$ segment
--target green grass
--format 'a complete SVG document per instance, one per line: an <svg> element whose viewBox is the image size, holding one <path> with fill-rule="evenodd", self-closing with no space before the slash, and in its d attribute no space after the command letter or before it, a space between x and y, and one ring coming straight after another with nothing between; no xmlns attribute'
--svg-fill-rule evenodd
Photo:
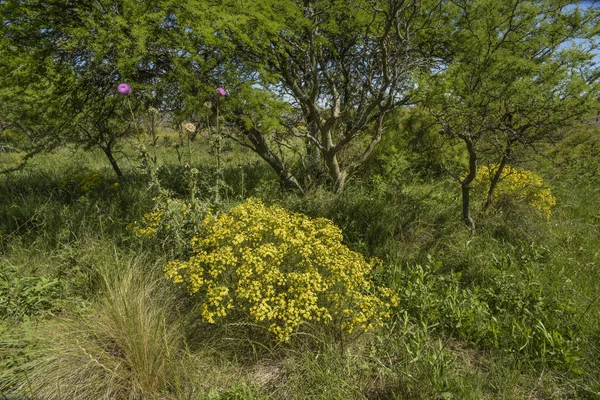
<svg viewBox="0 0 600 400"><path fill-rule="evenodd" d="M318 399L591 399L600 398L600 220L599 208L600 169L597 156L585 141L559 149L552 157L563 164L544 163L535 167L551 186L558 202L549 220L523 204L505 204L484 215L476 211L477 231L473 235L461 224L459 188L448 178L424 170L426 163L412 155L401 156L402 178L390 176L396 169L376 161L352 181L341 196L316 188L303 197L281 192L273 172L251 154L233 145L226 153L224 202L215 210L225 210L251 196L314 216L330 218L343 229L345 242L353 249L384 260L373 274L376 283L394 288L401 301L391 320L379 330L348 339L343 345L327 330L305 325L287 344L274 342L262 329L242 323L202 324L197 303L162 278L162 267L178 254L166 235L160 243L140 239L127 227L153 208L156 191L131 146L118 156L127 176L115 187L115 179L102 155L65 149L38 157L23 170L0 176L0 398L14 396L50 399L198 399ZM189 169L198 168L196 197L204 203L214 197L214 163L202 139L188 148L161 143L157 150L158 178L172 198L190 201ZM92 189L83 189L68 176L81 168L102 177ZM2 166L16 162L14 153L0 154Z"/></svg>

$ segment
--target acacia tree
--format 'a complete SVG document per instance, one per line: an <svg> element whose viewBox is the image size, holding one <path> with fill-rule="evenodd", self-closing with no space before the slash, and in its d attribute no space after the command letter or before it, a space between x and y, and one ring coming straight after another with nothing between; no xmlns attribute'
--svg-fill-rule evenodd
<svg viewBox="0 0 600 400"><path fill-rule="evenodd" d="M235 42L237 63L251 82L278 95L280 100L290 102L306 130L289 129L286 134L304 139L318 162L324 165L333 185L337 191L342 191L347 179L369 156L382 137L386 115L395 108L410 101L408 94L414 85L413 75L416 70L430 68L435 64L434 55L445 36L432 34L436 31L441 34L446 27L440 1L392 0L356 0L341 2L314 0L293 1L271 0L239 8L239 2L226 3L238 24L235 28L224 28ZM266 137L270 135L256 125L249 125L246 119L239 127L249 141L254 141L254 150L265 159L272 158L273 152ZM278 172L281 177L287 177L286 186L297 187L297 180L288 174ZM279 159L270 164L281 171L283 162ZM352 153L347 151L351 146L362 147Z"/></svg>
<svg viewBox="0 0 600 400"><path fill-rule="evenodd" d="M3 18L3 34L0 40L0 48L5 56L0 61L0 94L3 105L0 109L1 116L29 136L34 144L31 154L52 148L64 143L72 143L88 148L96 147L102 149L118 177L122 175L113 151L121 138L135 133L137 125L131 112L162 101L156 96L161 94L159 82L171 67L172 47L164 38L177 37L178 28L168 23L178 3L169 0L147 1L112 0L103 2L58 0L51 2L27 2L20 0L0 1L0 14ZM135 97L126 105L116 89L120 82L129 82L134 89Z"/></svg>
<svg viewBox="0 0 600 400"><path fill-rule="evenodd" d="M491 160L498 166L492 179L485 206L492 204L494 191L506 164L515 161L516 151L535 151L538 145L550 142L567 133L571 127L578 124L596 107L600 89L598 82L598 65L594 65L593 50L596 46L599 9L591 7L584 9L566 7L567 1L485 0L470 1L463 0L455 2L455 32L452 38L446 65L433 76L427 76L421 86L424 101L441 127L440 133L461 142L466 152L466 166L455 166L453 174L461 186L463 222L473 230L475 226L471 213L470 194L471 184L477 175L477 165L483 159ZM573 39L590 39L577 46L573 46Z"/></svg>
<svg viewBox="0 0 600 400"><path fill-rule="evenodd" d="M304 189L289 167L286 156L286 151L296 152L297 150L294 145L294 136L289 134L297 131L298 119L289 103L281 101L272 93L264 89L259 89L246 82L242 82L231 89L227 100L222 103L223 109L223 120L226 124L224 133L229 138L250 149L258 154L276 173L280 181L282 188L294 190L300 193L304 193Z"/></svg>

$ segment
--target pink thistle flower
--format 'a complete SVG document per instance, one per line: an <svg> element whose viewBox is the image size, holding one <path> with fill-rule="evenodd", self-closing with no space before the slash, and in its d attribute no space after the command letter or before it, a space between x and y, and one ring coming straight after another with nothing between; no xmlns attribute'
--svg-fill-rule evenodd
<svg viewBox="0 0 600 400"><path fill-rule="evenodd" d="M125 83L121 83L120 85L119 83L117 90L120 94L125 95L129 94L131 92L131 88L129 84Z"/></svg>
<svg viewBox="0 0 600 400"><path fill-rule="evenodd" d="M216 90L220 96L225 96L226 94L226 90L221 87L217 88Z"/></svg>

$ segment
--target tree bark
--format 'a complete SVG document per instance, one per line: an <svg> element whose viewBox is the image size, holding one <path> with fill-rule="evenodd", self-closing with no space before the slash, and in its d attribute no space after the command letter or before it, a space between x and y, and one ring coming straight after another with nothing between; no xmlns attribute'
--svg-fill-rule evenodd
<svg viewBox="0 0 600 400"><path fill-rule="evenodd" d="M322 170L322 157L318 147L310 140L306 139L305 142L306 149L307 169L314 177L318 176L320 170Z"/></svg>
<svg viewBox="0 0 600 400"><path fill-rule="evenodd" d="M113 155L112 150L112 146L109 142L106 146L100 145L100 147L103 151L107 157L115 173L120 180L123 176L123 174L116 160Z"/></svg>
<svg viewBox="0 0 600 400"><path fill-rule="evenodd" d="M303 194L305 193L295 176L290 172L284 162L274 153L270 149L262 134L254 128L244 130L248 139L252 144L252 149L271 166L278 176L280 180L281 186L285 189L295 190Z"/></svg>
<svg viewBox="0 0 600 400"><path fill-rule="evenodd" d="M340 193L343 191L347 176L348 176L348 171L340 168L339 162L337 157L337 153L333 147L327 151L323 152L325 163L329 174L334 184L334 189L336 193Z"/></svg>
<svg viewBox="0 0 600 400"><path fill-rule="evenodd" d="M502 176L502 173L506 165L508 158L510 154L510 146L503 156L497 170L494 175L490 183L490 187L487 194L486 200L483 207L483 211L487 211L492 204L494 200L494 193L497 186Z"/></svg>
<svg viewBox="0 0 600 400"><path fill-rule="evenodd" d="M345 185L347 178L349 174L347 170L342 170L344 171L341 171L335 183L335 192L338 194L342 193L345 187Z"/></svg>
<svg viewBox="0 0 600 400"><path fill-rule="evenodd" d="M470 185L477 175L477 153L474 146L473 140L468 136L463 136L461 137L466 144L469 156L469 167L467 176L461 181L462 205L463 219L468 228L473 231L475 228L474 220L472 219L470 207L470 192L471 188Z"/></svg>
<svg viewBox="0 0 600 400"><path fill-rule="evenodd" d="M463 218L464 222L470 230L475 230L475 225L474 221L472 218L470 210L470 186L467 184L461 184L462 198L462 206Z"/></svg>

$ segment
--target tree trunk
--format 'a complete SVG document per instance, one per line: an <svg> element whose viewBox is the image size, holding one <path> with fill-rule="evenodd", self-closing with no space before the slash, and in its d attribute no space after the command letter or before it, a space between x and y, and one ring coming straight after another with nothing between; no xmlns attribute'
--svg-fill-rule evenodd
<svg viewBox="0 0 600 400"><path fill-rule="evenodd" d="M466 143L469 156L469 167L467 176L461 181L462 204L463 220L472 232L475 228L474 220L472 219L470 207L470 192L471 188L470 185L477 175L477 155L473 141L469 136L463 136L462 139Z"/></svg>
<svg viewBox="0 0 600 400"><path fill-rule="evenodd" d="M105 146L100 145L100 147L103 151L107 157L115 173L119 179L121 179L123 175L121 170L116 160L113 155L111 145L110 143Z"/></svg>
<svg viewBox="0 0 600 400"><path fill-rule="evenodd" d="M487 211L492 204L494 199L494 193L496 188L498 184L507 161L508 155L504 154L497 170L492 178L485 202L483 208L484 211Z"/></svg>
<svg viewBox="0 0 600 400"><path fill-rule="evenodd" d="M483 211L487 211L492 204L494 199L494 193L497 186L502 176L502 173L511 154L512 148L513 140L509 139L507 142L507 145L497 170L494 175L490 184L486 200L483 207Z"/></svg>
<svg viewBox="0 0 600 400"><path fill-rule="evenodd" d="M335 183L335 190L337 194L338 194L342 193L345 187L346 180L349 174L347 170L342 170L344 171L341 171Z"/></svg>
<svg viewBox="0 0 600 400"><path fill-rule="evenodd" d="M309 180L313 177L314 182L318 182L322 180L323 174L322 160L321 153L318 147L311 141L307 139L305 142L306 150L306 157L307 161L306 166L306 173Z"/></svg>
<svg viewBox="0 0 600 400"><path fill-rule="evenodd" d="M348 174L348 170L343 170L341 169L337 158L337 154L333 147L328 151L323 152L323 155L328 172L334 184L334 188L335 192L339 194L343 191Z"/></svg>
<svg viewBox="0 0 600 400"><path fill-rule="evenodd" d="M281 186L285 189L295 190L303 194L305 193L298 181L279 157L270 150L266 141L261 133L254 128L252 128L245 131L247 137L253 146L252 149L272 167L277 174L280 180Z"/></svg>
<svg viewBox="0 0 600 400"><path fill-rule="evenodd" d="M470 210L470 186L467 184L461 184L462 194L462 205L463 219L465 223L471 231L475 229L475 224L472 218Z"/></svg>

